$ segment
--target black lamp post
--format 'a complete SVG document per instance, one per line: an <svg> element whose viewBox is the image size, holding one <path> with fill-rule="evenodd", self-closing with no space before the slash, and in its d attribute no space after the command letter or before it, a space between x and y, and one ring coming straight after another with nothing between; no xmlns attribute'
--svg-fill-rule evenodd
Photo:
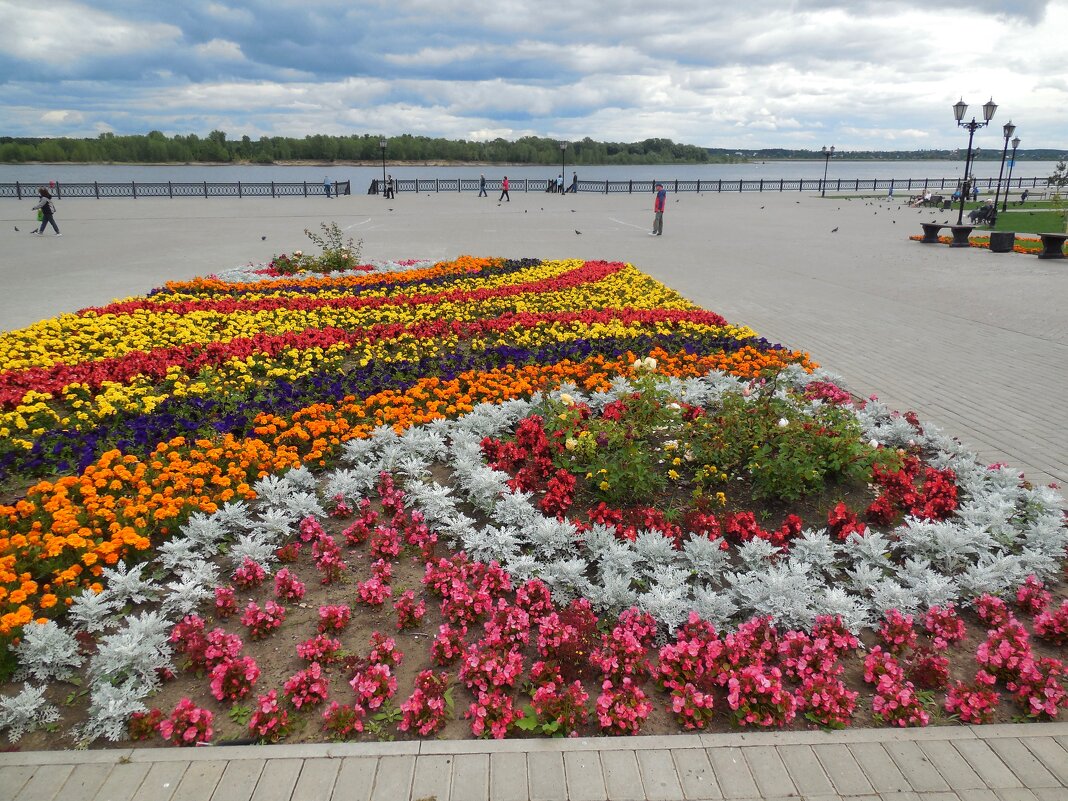
<svg viewBox="0 0 1068 801"><path fill-rule="evenodd" d="M386 158L387 140L383 136L379 143L382 155L382 187L381 192L384 198L386 195Z"/></svg>
<svg viewBox="0 0 1068 801"><path fill-rule="evenodd" d="M1015 127L1010 120L1003 126L1004 140L1004 144L994 204L994 210L990 225L993 226L996 220L997 208L1000 197L1001 183L1010 139L1015 131Z"/></svg>
<svg viewBox="0 0 1068 801"><path fill-rule="evenodd" d="M566 193L566 186L565 182L566 170L566 154L567 142L561 142L559 146L560 146L562 164L561 179L560 192L562 196Z"/></svg>
<svg viewBox="0 0 1068 801"><path fill-rule="evenodd" d="M1010 186L1011 188L1011 178L1014 165L1016 152L1020 142L1019 137L1015 137L1012 141L1012 155L1009 162L1009 171L1006 188L1003 198L1002 205L1002 211L1006 211L1007 207L1007 202Z"/></svg>
<svg viewBox="0 0 1068 801"><path fill-rule="evenodd" d="M821 183L821 197L825 197L826 182L829 165L829 160L833 155L835 151L833 144L830 148L823 146L821 151L825 159L825 169L823 179Z"/></svg>
<svg viewBox="0 0 1068 801"><path fill-rule="evenodd" d="M977 122L973 115L971 122L962 122L968 107L962 99L953 105L954 115L958 126L967 129L969 133L969 137L964 176L964 182L961 188L958 219L957 225L962 225L965 198L968 193L972 159L972 144L975 131L989 124L997 109L997 104L991 98L983 107L984 122Z"/></svg>

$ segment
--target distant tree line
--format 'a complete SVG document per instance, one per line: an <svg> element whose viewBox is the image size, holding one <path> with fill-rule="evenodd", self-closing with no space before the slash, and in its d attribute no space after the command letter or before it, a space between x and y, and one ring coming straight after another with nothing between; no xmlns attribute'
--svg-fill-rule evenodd
<svg viewBox="0 0 1068 801"><path fill-rule="evenodd" d="M932 160L943 161L964 160L965 151L953 149L933 150L928 149L909 151L858 151L836 150L833 159L891 161L915 161ZM711 153L729 152L748 161L769 160L802 160L823 159L821 151L777 148L769 149L724 151L719 149L711 149ZM1016 161L1054 161L1065 158L1065 151L1053 149L1017 150ZM995 148L980 148L977 152L973 150L973 157L981 161L1001 161L1002 149L1000 145Z"/></svg>
<svg viewBox="0 0 1068 801"><path fill-rule="evenodd" d="M279 161L307 160L322 161L377 161L381 159L380 136L367 134L347 136L310 135L303 138L275 137L228 139L224 131L214 130L204 139L195 134L168 136L156 130L144 135L117 135L104 132L94 139L0 137L0 162L149 163L201 162L220 163L248 162L267 164ZM560 140L527 136L512 142L500 138L484 142L406 135L387 137L387 159L394 161L430 161L506 163L544 165L561 163ZM587 138L567 144L566 161L568 165L701 163L744 161L732 152L711 153L707 148L674 143L671 139L649 139L632 143L600 142Z"/></svg>

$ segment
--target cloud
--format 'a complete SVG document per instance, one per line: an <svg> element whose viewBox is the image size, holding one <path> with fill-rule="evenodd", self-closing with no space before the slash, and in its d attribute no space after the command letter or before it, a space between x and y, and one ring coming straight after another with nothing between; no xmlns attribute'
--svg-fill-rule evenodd
<svg viewBox="0 0 1068 801"><path fill-rule="evenodd" d="M689 0L653 6L643 0L499 0L495 3L454 0L193 0L165 3L132 3L127 0L51 0L45 6L0 0L0 110L12 135L93 134L101 124L120 132L204 133L218 126L235 135L387 132L468 138L515 138L530 134L618 140L663 137L703 145L805 147L834 142L839 148L956 146L960 136L948 108L960 96L977 105L992 94L1002 105L997 121L1012 117L1031 146L1063 145L1063 109L1068 102L1062 38L1052 32L1068 28L1068 0L976 0L956 9L933 6L926 0L758 0L726 6Z"/></svg>

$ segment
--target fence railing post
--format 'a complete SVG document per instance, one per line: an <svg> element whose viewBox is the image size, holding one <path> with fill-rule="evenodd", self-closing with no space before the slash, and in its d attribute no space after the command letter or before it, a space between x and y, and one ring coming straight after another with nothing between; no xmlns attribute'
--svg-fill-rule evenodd
<svg viewBox="0 0 1068 801"><path fill-rule="evenodd" d="M94 194L96 199L99 199L99 186L98 182L94 181Z"/></svg>
<svg viewBox="0 0 1068 801"><path fill-rule="evenodd" d="M208 188L206 180L203 184L203 188L204 198L208 198Z"/></svg>
<svg viewBox="0 0 1068 801"><path fill-rule="evenodd" d="M239 198L243 196L242 193L242 186L240 181L237 182L238 196Z"/></svg>
<svg viewBox="0 0 1068 801"><path fill-rule="evenodd" d="M759 186L759 190L761 193L763 192L764 180L760 178Z"/></svg>
<svg viewBox="0 0 1068 801"><path fill-rule="evenodd" d="M628 193L632 194L633 192L633 179L630 179L629 182Z"/></svg>
<svg viewBox="0 0 1068 801"><path fill-rule="evenodd" d="M173 198L173 189L172 182L168 180L168 196L169 198Z"/></svg>
<svg viewBox="0 0 1068 801"><path fill-rule="evenodd" d="M132 190L132 196L135 200L137 197L136 182L132 180L131 184Z"/></svg>
<svg viewBox="0 0 1068 801"><path fill-rule="evenodd" d="M305 180L303 183L303 189L304 197L307 197L308 195L307 183Z"/></svg>

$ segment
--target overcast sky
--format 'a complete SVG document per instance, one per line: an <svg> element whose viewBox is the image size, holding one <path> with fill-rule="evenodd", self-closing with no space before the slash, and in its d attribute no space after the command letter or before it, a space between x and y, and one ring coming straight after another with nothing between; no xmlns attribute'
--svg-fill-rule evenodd
<svg viewBox="0 0 1068 801"><path fill-rule="evenodd" d="M0 0L0 134L30 136L94 136L99 133L198 133L224 129L229 136L408 133L461 139L516 138L527 135L621 141L660 137L702 146L867 149L964 148L968 135L956 128L950 106L962 96L981 120L981 106L991 95L1000 106L991 129L977 133L977 145L996 148L1004 121L1013 120L1024 147L1068 148L1068 0L977 0L949 3L926 0L746 0L742 2L618 0L224 0Z"/></svg>

